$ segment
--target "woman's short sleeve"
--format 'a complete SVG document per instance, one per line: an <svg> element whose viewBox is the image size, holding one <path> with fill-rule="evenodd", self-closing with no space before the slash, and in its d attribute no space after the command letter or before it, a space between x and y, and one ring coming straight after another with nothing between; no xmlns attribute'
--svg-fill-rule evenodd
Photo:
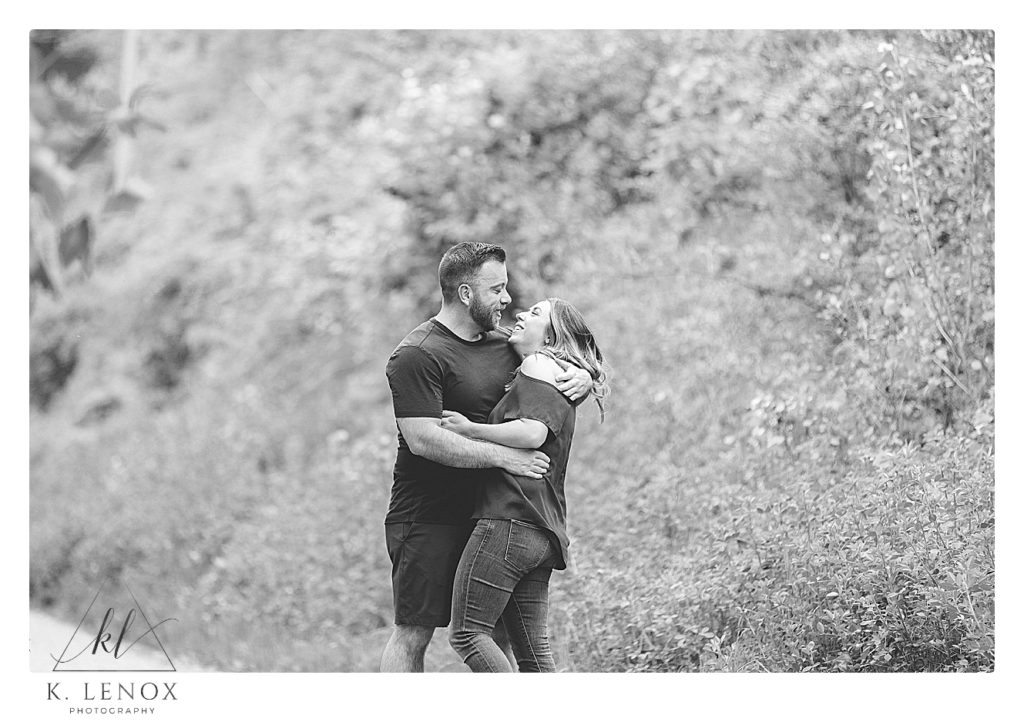
<svg viewBox="0 0 1024 722"><path fill-rule="evenodd" d="M551 384L519 373L507 393L500 421L507 421L517 419L531 419L543 422L552 433L557 434L564 423L571 406L570 402Z"/></svg>

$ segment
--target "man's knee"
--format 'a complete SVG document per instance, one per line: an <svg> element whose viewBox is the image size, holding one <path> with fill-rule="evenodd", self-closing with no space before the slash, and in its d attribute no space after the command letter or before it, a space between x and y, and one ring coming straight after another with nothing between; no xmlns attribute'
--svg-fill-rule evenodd
<svg viewBox="0 0 1024 722"><path fill-rule="evenodd" d="M411 652L424 651L431 640L434 633L434 628L420 625L397 625L392 636L392 640L395 645Z"/></svg>
<svg viewBox="0 0 1024 722"><path fill-rule="evenodd" d="M415 625L400 625L395 628L382 653L380 667L380 672L422 672L425 652L433 634L434 628Z"/></svg>

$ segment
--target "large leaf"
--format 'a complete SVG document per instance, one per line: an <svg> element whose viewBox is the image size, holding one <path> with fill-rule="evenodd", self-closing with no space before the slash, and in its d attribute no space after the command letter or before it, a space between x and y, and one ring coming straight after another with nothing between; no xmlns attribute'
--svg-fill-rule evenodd
<svg viewBox="0 0 1024 722"><path fill-rule="evenodd" d="M55 285L51 279L41 255L32 240L30 234L30 284L37 284L45 290L56 293Z"/></svg>
<svg viewBox="0 0 1024 722"><path fill-rule="evenodd" d="M81 146L77 149L68 162L68 167L74 169L87 162L102 159L104 151L110 146L110 134L105 126L100 128L89 136Z"/></svg>
<svg viewBox="0 0 1024 722"><path fill-rule="evenodd" d="M98 53L90 47L68 47L64 45L70 33L66 30L35 30L30 33L30 41L32 53L33 76L48 80L56 76L61 76L73 84L91 70L99 58Z"/></svg>
<svg viewBox="0 0 1024 722"><path fill-rule="evenodd" d="M127 213L132 211L142 202L152 195L152 187L141 179L136 177L127 178L120 190L115 191L106 201L103 209L104 213Z"/></svg>
<svg viewBox="0 0 1024 722"><path fill-rule="evenodd" d="M66 194L67 190L73 183L74 177L70 170L60 163L55 152L51 149L41 145L33 143L30 148L30 191L38 194L44 200L47 212L54 219L60 219L64 211Z"/></svg>
<svg viewBox="0 0 1024 722"><path fill-rule="evenodd" d="M83 216L74 223L62 229L58 246L58 252L61 266L66 268L76 260L81 263L84 271L88 274L91 269L91 250L94 239L94 232L92 224L88 216Z"/></svg>

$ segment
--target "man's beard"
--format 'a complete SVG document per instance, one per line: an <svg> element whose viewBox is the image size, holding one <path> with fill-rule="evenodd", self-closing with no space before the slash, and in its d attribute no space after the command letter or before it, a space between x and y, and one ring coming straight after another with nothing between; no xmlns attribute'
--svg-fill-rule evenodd
<svg viewBox="0 0 1024 722"><path fill-rule="evenodd" d="M469 308L469 312L472 319L484 332L493 330L496 326L494 315L498 309L494 307L489 308L474 298L471 302Z"/></svg>

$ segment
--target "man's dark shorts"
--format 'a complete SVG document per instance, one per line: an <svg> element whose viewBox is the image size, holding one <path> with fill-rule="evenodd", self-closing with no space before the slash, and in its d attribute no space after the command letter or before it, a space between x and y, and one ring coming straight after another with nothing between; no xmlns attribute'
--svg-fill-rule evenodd
<svg viewBox="0 0 1024 722"><path fill-rule="evenodd" d="M415 522L397 522L385 524L387 550L392 563L392 583L396 624L435 627L447 627L450 621L454 578L464 548L476 523L470 522L462 526Z"/></svg>

